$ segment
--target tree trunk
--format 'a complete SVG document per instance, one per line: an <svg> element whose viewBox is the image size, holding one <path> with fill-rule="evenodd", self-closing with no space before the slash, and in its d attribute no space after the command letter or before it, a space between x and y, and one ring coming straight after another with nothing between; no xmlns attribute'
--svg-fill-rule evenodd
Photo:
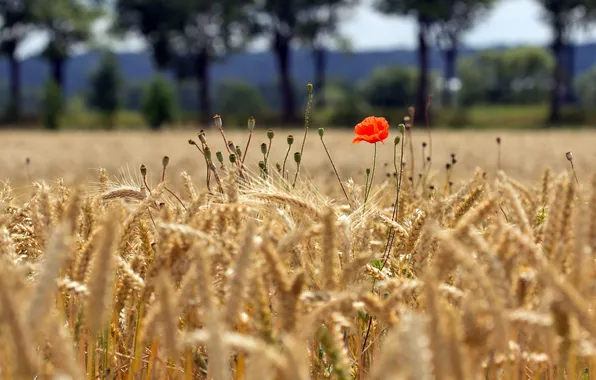
<svg viewBox="0 0 596 380"><path fill-rule="evenodd" d="M444 51L445 58L444 77L443 102L443 105L447 107L453 107L453 91L450 85L452 80L455 76L457 56L457 47L455 43L451 43L449 47Z"/></svg>
<svg viewBox="0 0 596 380"><path fill-rule="evenodd" d="M567 54L565 76L566 89L565 96L565 104L574 104L577 102L577 98L575 94L574 84L575 74L575 57L576 49L572 42L568 41L565 49Z"/></svg>
<svg viewBox="0 0 596 380"><path fill-rule="evenodd" d="M8 118L9 122L13 123L17 123L20 121L21 107L21 70L20 62L15 54L16 49L12 49L9 53L10 79L10 91L11 97L8 112Z"/></svg>
<svg viewBox="0 0 596 380"><path fill-rule="evenodd" d="M420 19L418 21L418 63L419 67L418 86L416 98L416 103L415 122L418 124L425 122L425 111L428 95L428 79L429 57L428 34L427 36L428 26L424 20Z"/></svg>
<svg viewBox="0 0 596 380"><path fill-rule="evenodd" d="M551 92L549 122L551 123L556 123L560 121L560 114L563 86L563 67L562 56L564 44L563 41L563 25L561 20L557 18L553 24L554 40L553 38L552 49L555 60L555 66L553 74L553 80Z"/></svg>
<svg viewBox="0 0 596 380"><path fill-rule="evenodd" d="M295 121L295 98L291 75L291 62L290 39L277 31L275 34L274 48L278 66L280 82L280 90L283 98L282 111L282 122L289 123Z"/></svg>
<svg viewBox="0 0 596 380"><path fill-rule="evenodd" d="M64 90L64 67L65 59L62 57L53 57L51 60L52 78L62 93Z"/></svg>
<svg viewBox="0 0 596 380"><path fill-rule="evenodd" d="M199 116L199 121L202 123L208 123L211 118L212 104L210 94L210 56L208 51L206 48L202 48L198 54L197 59L197 76Z"/></svg>
<svg viewBox="0 0 596 380"><path fill-rule="evenodd" d="M325 107L325 100L324 91L326 75L326 65L327 57L326 52L324 47L315 47L313 51L314 66L315 72L314 86L314 90L318 96L316 96L316 105L319 107Z"/></svg>

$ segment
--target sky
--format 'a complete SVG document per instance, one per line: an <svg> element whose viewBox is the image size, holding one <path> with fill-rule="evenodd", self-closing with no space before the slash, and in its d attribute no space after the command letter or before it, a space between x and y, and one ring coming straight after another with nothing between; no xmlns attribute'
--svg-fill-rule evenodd
<svg viewBox="0 0 596 380"><path fill-rule="evenodd" d="M543 13L536 0L500 0L489 15L483 19L464 36L464 44L470 47L480 48L498 45L532 44L543 45L548 43L551 37L550 28L542 21ZM353 51L374 50L387 50L399 48L414 48L416 44L416 22L409 17L389 16L378 13L370 5L373 0L362 0L360 5L341 23L340 30L350 40ZM33 36L22 45L18 55L24 57L38 53L43 47L46 40L45 36L38 34ZM141 40L137 38L131 38L125 41L108 41L116 50L135 51L142 50L144 46ZM596 26L588 30L577 31L574 35L574 41L581 42L596 40ZM99 40L106 41L105 33L108 23L104 21L95 26L96 35ZM266 41L258 41L252 49L258 50L266 48Z"/></svg>

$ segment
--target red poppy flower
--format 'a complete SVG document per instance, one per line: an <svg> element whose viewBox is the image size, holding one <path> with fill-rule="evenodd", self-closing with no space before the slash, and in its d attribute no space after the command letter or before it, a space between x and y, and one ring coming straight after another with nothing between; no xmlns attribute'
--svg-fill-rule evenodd
<svg viewBox="0 0 596 380"><path fill-rule="evenodd" d="M355 126L355 132L356 136L353 141L353 143L357 143L364 141L371 143L383 142L387 138L389 134L389 124L386 119L382 117L377 117L371 116L366 118L360 123Z"/></svg>

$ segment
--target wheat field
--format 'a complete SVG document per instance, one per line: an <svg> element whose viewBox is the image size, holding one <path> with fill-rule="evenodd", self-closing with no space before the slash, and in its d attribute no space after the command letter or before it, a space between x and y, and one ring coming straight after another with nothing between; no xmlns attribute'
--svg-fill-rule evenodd
<svg viewBox="0 0 596 380"><path fill-rule="evenodd" d="M589 131L511 132L432 131L432 156L426 130L400 135L396 127L378 150L375 181L367 193L365 170L372 165L372 144L351 145L351 131L325 131L324 140L342 181L340 185L315 128L308 131L298 174L294 153L301 150L304 130L276 130L269 149L266 131L255 130L244 166L239 154L230 160L221 133L215 127L198 137L196 131L92 133L5 132L1 134L0 195L0 378L5 379L401 379L579 379L596 378L596 286L596 177L593 171L595 134ZM248 132L229 130L224 136L245 150ZM287 154L286 134L294 135L284 176L275 167ZM267 164L260 170L261 144L266 143ZM220 165L216 152L226 152Z"/></svg>

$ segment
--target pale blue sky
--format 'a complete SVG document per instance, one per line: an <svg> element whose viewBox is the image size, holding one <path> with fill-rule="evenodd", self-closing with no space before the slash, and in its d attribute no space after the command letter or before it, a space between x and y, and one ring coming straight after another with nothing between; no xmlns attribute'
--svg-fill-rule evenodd
<svg viewBox="0 0 596 380"><path fill-rule="evenodd" d="M540 7L535 0L501 0L496 6L493 11L465 36L464 41L467 45L474 47L482 47L500 44L547 44L551 35L548 27L542 20L543 15ZM371 0L362 0L362 4L342 23L341 30L351 41L354 50L391 49L399 47L415 47L416 41L416 26L413 20L405 17L385 16L374 11L370 6ZM41 35L35 35L23 44L20 55L25 56L37 53L44 44L45 38ZM111 42L117 50L138 50L144 47L140 40L133 38L126 41ZM580 42L591 40L596 40L596 26L587 31L577 31L574 36L574 40ZM102 31L106 25L105 21L98 26L96 36L101 40L106 40ZM267 45L262 42L256 44L255 48L262 48Z"/></svg>

